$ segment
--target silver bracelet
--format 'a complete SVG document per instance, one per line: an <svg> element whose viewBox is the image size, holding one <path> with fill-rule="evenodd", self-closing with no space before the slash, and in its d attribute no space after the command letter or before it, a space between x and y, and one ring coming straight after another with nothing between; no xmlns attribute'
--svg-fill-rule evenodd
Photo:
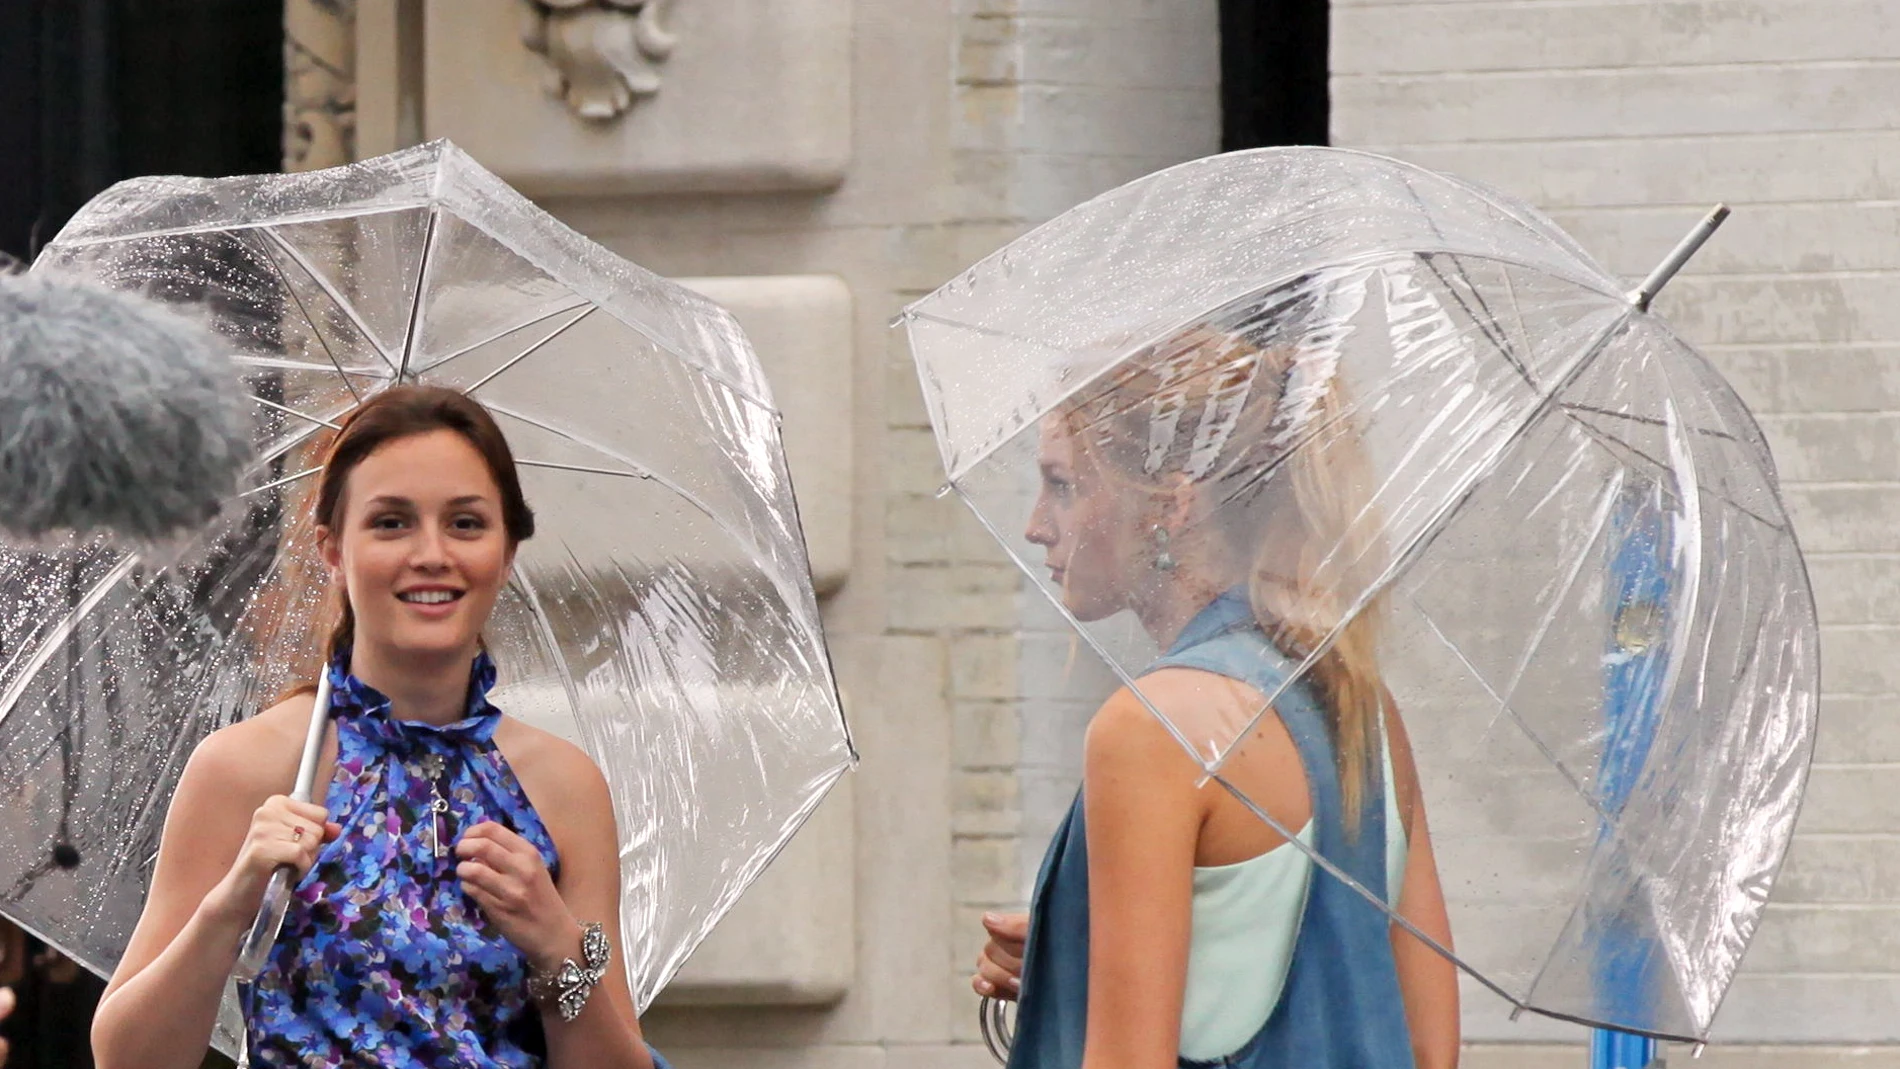
<svg viewBox="0 0 1900 1069"><path fill-rule="evenodd" d="M592 990L604 977L610 955L610 945L600 922L590 922L583 925L582 946L583 966L570 958L564 960L556 970L533 972L528 981L528 989L531 996L544 1005L553 1001L563 1021L573 1021L580 1013Z"/></svg>

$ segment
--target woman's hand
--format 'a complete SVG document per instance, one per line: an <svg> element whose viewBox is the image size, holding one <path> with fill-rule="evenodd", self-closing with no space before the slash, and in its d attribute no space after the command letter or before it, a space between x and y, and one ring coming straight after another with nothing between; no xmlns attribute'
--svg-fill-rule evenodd
<svg viewBox="0 0 1900 1069"><path fill-rule="evenodd" d="M990 937L978 959L976 972L972 979L972 985L977 994L991 998L1014 1001L1018 996L1029 919L1026 913L997 914L985 913L981 921Z"/></svg>
<svg viewBox="0 0 1900 1069"><path fill-rule="evenodd" d="M319 805L295 801L283 795L272 796L256 809L235 862L204 902L220 917L248 928L260 906L267 884L278 867L287 866L293 870L293 884L310 870L321 847L340 835L340 826L328 821L327 811Z"/></svg>
<svg viewBox="0 0 1900 1069"><path fill-rule="evenodd" d="M579 957L580 924L575 920L556 887L537 849L517 833L491 820L468 829L456 844L457 874L465 893L478 905L487 919L524 955L535 970L545 971L557 968L563 959Z"/></svg>
<svg viewBox="0 0 1900 1069"><path fill-rule="evenodd" d="M0 987L0 1022L4 1021L14 1010L16 1003L16 997L11 987ZM4 1069L9 1053L8 1042L4 1039L0 1039L0 1069Z"/></svg>

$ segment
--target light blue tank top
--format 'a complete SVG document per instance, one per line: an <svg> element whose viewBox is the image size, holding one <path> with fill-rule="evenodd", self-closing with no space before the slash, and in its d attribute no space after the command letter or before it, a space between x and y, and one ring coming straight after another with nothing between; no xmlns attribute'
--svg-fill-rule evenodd
<svg viewBox="0 0 1900 1069"><path fill-rule="evenodd" d="M1286 980L1314 866L1310 857L1288 842L1255 857L1232 864L1194 868L1190 944L1179 1053L1185 1059L1211 1061L1238 1050L1261 1029L1279 1001ZM1385 792L1387 901L1396 909L1407 858L1407 843L1393 790ZM1310 850L1314 841L1314 826L1310 820L1296 837ZM1386 785L1394 782L1388 742L1383 756Z"/></svg>
<svg viewBox="0 0 1900 1069"><path fill-rule="evenodd" d="M1247 1041L1212 1060L1176 1059L1183 1067L1237 1069L1413 1069L1414 1064L1386 911L1344 883L1324 872L1307 881L1302 905L1291 923L1278 926L1294 933L1291 962L1267 1019ZM1232 591L1215 600L1191 621L1166 655L1151 667L1192 667L1242 681L1262 693L1277 693L1275 708L1298 750L1313 804L1312 843L1355 884L1384 902L1389 862L1385 779L1369 784L1355 834L1348 829L1325 713L1303 682L1282 689L1290 667L1254 624L1244 591ZM1089 978L1090 913L1088 835L1080 791L1044 857L1034 890L1009 1069L1080 1069L1086 1037ZM1258 957L1260 926L1250 926L1237 941Z"/></svg>

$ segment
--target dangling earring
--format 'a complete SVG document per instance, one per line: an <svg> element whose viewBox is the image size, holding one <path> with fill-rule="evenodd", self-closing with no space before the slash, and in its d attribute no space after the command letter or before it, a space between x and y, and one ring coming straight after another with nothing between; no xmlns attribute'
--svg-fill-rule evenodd
<svg viewBox="0 0 1900 1069"><path fill-rule="evenodd" d="M1154 569L1163 572L1172 572L1177 566L1177 562L1169 550L1170 536L1166 528L1156 524L1153 528L1153 537L1157 552L1154 561Z"/></svg>

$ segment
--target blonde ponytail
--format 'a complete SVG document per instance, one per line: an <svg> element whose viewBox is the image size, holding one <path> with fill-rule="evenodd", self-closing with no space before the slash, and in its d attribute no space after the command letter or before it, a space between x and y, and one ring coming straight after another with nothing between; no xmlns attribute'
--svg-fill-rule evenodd
<svg viewBox="0 0 1900 1069"><path fill-rule="evenodd" d="M1347 827L1356 833L1381 744L1385 687L1377 664L1382 598L1376 598L1345 620L1379 573L1379 538L1367 505L1372 474L1358 432L1353 428L1345 392L1336 378L1317 399L1306 433L1287 456L1277 476L1290 484L1296 547L1292 552L1277 539L1258 548L1249 577L1249 598L1262 628L1289 657L1303 659L1332 638L1307 675L1329 716Z"/></svg>

